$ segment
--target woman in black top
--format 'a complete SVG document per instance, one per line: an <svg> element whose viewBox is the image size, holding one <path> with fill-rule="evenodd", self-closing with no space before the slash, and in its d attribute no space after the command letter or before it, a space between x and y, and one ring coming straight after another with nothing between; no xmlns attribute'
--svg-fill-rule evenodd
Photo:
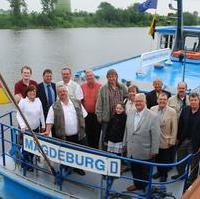
<svg viewBox="0 0 200 199"><path fill-rule="evenodd" d="M123 103L118 103L116 106L115 110L115 114L112 117L108 125L107 132L106 130L105 142L109 143L108 144L107 151L110 152L120 155L122 154L122 144L124 135L126 120L127 117L125 111L125 107Z"/></svg>

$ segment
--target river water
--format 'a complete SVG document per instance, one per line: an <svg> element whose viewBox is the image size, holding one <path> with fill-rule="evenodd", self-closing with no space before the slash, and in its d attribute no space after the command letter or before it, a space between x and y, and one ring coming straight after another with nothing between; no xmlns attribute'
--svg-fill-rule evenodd
<svg viewBox="0 0 200 199"><path fill-rule="evenodd" d="M64 66L70 66L73 72L77 71L77 70L107 63L134 56L154 48L155 44L148 34L148 28L78 28L70 29L55 29L49 30L39 29L17 30L0 30L0 71L13 91L14 83L20 79L20 70L23 65L27 65L31 66L33 70L33 74L32 78L38 82L42 81L42 72L45 68L49 68L53 70L54 78L55 82L60 80L60 69ZM2 107L0 107L0 112L2 112ZM4 106L5 111L7 106Z"/></svg>

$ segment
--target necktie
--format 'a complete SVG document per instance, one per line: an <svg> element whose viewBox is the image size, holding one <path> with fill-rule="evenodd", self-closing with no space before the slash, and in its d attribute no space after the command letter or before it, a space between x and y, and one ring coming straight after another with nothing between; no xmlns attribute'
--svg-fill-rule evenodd
<svg viewBox="0 0 200 199"><path fill-rule="evenodd" d="M50 107L53 103L53 99L51 91L51 87L50 89L51 85L48 84L47 87L48 100L48 104Z"/></svg>

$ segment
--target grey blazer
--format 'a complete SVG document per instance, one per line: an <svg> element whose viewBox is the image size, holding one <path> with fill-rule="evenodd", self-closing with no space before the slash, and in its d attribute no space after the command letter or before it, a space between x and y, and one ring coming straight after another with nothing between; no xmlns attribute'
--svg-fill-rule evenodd
<svg viewBox="0 0 200 199"><path fill-rule="evenodd" d="M160 139L161 129L160 131L160 126L158 118L155 113L146 108L145 107L143 115L135 131L134 128L134 118L136 113L136 109L135 111L128 112L125 132L123 143L127 148L127 156L133 158L142 160L146 160L151 159L150 153L151 154L152 153L157 154L159 149Z"/></svg>

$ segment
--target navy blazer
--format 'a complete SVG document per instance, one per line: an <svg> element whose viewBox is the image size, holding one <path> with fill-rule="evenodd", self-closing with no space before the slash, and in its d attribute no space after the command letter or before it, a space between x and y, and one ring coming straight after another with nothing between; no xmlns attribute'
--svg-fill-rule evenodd
<svg viewBox="0 0 200 199"><path fill-rule="evenodd" d="M147 108L149 108L149 109L153 106L157 105L158 104L157 101L157 97L156 92L157 91L154 90L150 91L150 92L146 94ZM171 93L165 90L162 90L162 92L166 94L168 97L168 98L171 97Z"/></svg>
<svg viewBox="0 0 200 199"><path fill-rule="evenodd" d="M47 99L48 99L46 95L46 94L43 82L41 82L38 86L37 94L37 98L38 96L42 104L44 115L45 119L45 121L48 113L48 111L50 107L49 107ZM55 102L57 97L56 91L56 87L55 83L51 83L51 85L53 89L55 96Z"/></svg>

